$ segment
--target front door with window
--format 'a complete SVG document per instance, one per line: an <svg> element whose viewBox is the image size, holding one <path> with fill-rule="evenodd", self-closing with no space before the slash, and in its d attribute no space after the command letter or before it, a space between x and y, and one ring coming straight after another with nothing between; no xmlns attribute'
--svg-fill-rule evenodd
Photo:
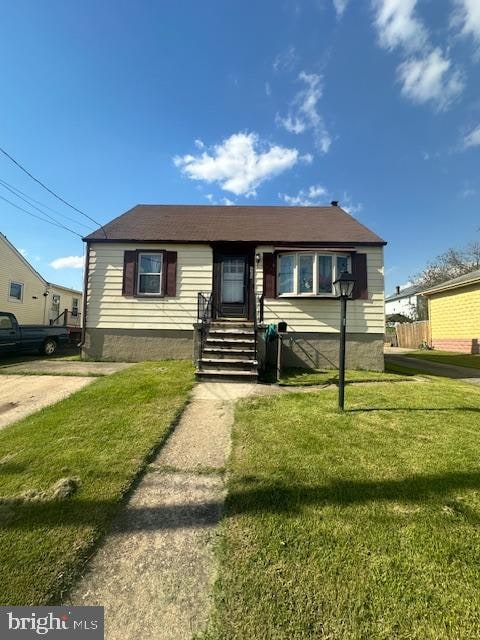
<svg viewBox="0 0 480 640"><path fill-rule="evenodd" d="M50 320L56 320L58 317L60 313L60 295L56 294L53 294L52 297L51 307L50 314Z"/></svg>
<svg viewBox="0 0 480 640"><path fill-rule="evenodd" d="M223 256L221 263L221 280L220 303L220 315L224 317L247 317L247 293L246 289L247 283L247 261L246 256Z"/></svg>

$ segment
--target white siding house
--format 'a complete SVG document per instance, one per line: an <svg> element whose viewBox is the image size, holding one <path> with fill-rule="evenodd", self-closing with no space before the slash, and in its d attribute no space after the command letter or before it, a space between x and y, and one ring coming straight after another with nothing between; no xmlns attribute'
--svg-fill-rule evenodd
<svg viewBox="0 0 480 640"><path fill-rule="evenodd" d="M347 355L349 367L383 369L383 340L385 331L383 253L384 241L337 206L327 207L240 207L139 205L87 237L86 313L84 351L88 357L134 361L148 359L192 357L201 363L203 348L218 356L221 331L225 333L224 341L230 341L228 352L235 353L235 330L244 336L251 331L256 356L267 326L287 321L288 329L285 345L285 363L294 366L337 366L340 305L334 293L333 281L345 270L352 272L356 280L353 299L348 306L347 330L349 345Z"/></svg>
<svg viewBox="0 0 480 640"><path fill-rule="evenodd" d="M80 318L83 302L83 296L82 292L48 282L35 270L25 258L9 241L4 235L0 233L0 310L15 314L20 324L49 324L50 320L55 320L66 308L70 312L74 311L74 317Z"/></svg>

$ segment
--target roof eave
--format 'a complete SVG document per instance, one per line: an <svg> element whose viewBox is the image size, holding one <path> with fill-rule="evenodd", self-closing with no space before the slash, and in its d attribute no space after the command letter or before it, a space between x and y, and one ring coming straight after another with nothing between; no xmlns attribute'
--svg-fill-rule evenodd
<svg viewBox="0 0 480 640"><path fill-rule="evenodd" d="M469 286L473 284L480 283L480 277L476 277L476 278L466 281L460 283L456 283L449 285L442 285L428 289L421 293L425 295L431 295L445 291L451 290L464 287Z"/></svg>
<svg viewBox="0 0 480 640"><path fill-rule="evenodd" d="M137 243L150 244L154 243L183 244L202 244L225 243L260 244L271 244L284 246L295 245L313 246L317 245L328 246L380 246L384 246L388 243L380 238L378 241L348 240L325 241L319 240L314 242L310 241L292 240L259 239L243 240L222 239L210 240L174 239L142 239L129 237L121 238L97 238L90 235L81 239L87 243Z"/></svg>

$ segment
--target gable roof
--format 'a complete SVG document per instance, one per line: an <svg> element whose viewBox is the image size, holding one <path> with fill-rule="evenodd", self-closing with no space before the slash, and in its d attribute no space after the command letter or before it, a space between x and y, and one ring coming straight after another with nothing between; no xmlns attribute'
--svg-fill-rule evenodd
<svg viewBox="0 0 480 640"><path fill-rule="evenodd" d="M480 269L478 269L458 277L449 280L439 284L424 291L425 296L446 290L467 286L471 284L480 283Z"/></svg>
<svg viewBox="0 0 480 640"><path fill-rule="evenodd" d="M251 242L271 244L276 243L342 243L385 245L384 241L338 206L313 207L265 206L162 205L137 205L86 237L85 241L198 242Z"/></svg>
<svg viewBox="0 0 480 640"><path fill-rule="evenodd" d="M25 257L8 239L1 231L0 233L0 240L3 240L9 248L18 258L44 285L66 290L80 295L84 295L81 291L46 281L43 277L28 261Z"/></svg>
<svg viewBox="0 0 480 640"><path fill-rule="evenodd" d="M420 285L412 285L401 289L399 293L392 294L385 299L385 302L388 302L398 300L415 295L420 294L418 293L423 293L424 286Z"/></svg>

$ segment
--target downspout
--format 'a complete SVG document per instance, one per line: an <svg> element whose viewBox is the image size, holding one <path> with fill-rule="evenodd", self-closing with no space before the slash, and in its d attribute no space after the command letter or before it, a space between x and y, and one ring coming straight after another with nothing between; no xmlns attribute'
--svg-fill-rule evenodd
<svg viewBox="0 0 480 640"><path fill-rule="evenodd" d="M90 255L90 243L87 239L86 244L85 271L84 272L83 300L82 311L82 331L81 340L78 346L83 347L85 343L86 332L87 310L87 296L89 275Z"/></svg>

